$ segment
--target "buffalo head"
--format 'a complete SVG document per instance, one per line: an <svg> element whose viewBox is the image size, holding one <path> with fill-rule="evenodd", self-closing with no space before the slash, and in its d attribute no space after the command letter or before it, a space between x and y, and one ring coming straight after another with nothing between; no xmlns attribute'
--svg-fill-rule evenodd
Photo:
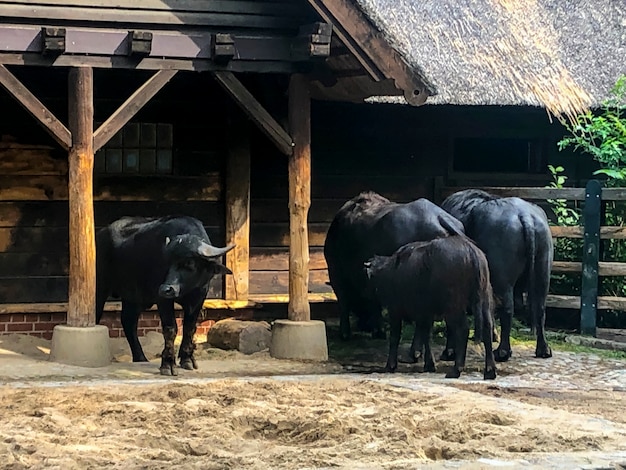
<svg viewBox="0 0 626 470"><path fill-rule="evenodd" d="M219 257L233 249L236 245L231 245L221 248L212 245L196 235L184 234L170 239L168 236L165 240L164 252L169 268L165 281L159 286L159 296L164 298L173 299L181 297L196 288L208 285L212 278L217 275L232 274L230 270L219 261Z"/></svg>

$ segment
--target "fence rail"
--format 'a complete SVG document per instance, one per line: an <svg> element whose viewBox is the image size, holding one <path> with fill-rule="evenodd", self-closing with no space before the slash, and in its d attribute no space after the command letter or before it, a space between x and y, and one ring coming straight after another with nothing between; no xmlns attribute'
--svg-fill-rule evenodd
<svg viewBox="0 0 626 470"><path fill-rule="evenodd" d="M581 261L554 261L552 273L582 273L581 296L549 294L547 301L547 307L581 309L580 329L582 334L595 336L597 311L609 309L626 310L626 297L598 296L598 287L599 277L618 276L626 276L626 263L600 261L600 241L611 239L626 239L626 227L618 226L600 226L603 219L604 201L626 201L626 188L602 188L598 180L590 180L584 188L505 187L480 187L489 193L505 197L514 196L533 201L565 200L583 202L583 226L551 226L552 238L561 238L584 239L583 253ZM460 186L439 188L439 201L457 191L471 188Z"/></svg>

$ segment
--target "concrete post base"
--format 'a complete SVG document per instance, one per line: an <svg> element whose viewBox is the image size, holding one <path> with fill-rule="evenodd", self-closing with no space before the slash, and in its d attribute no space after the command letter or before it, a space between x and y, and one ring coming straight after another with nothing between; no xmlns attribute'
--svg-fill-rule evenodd
<svg viewBox="0 0 626 470"><path fill-rule="evenodd" d="M104 367L111 363L111 355L109 343L109 332L107 327L103 325L98 325L90 327L72 327L65 325L58 325L54 327L49 360L56 362L72 365L86 367Z"/></svg>
<svg viewBox="0 0 626 470"><path fill-rule="evenodd" d="M325 324L323 321L302 321L276 320L272 328L272 337L270 347L270 355L275 358L282 359L288 359L322 361L328 360L328 351Z"/></svg>

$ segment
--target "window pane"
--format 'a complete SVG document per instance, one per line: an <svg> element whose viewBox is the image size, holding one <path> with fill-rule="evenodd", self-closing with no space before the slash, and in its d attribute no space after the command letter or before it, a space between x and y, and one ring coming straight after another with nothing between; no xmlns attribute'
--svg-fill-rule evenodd
<svg viewBox="0 0 626 470"><path fill-rule="evenodd" d="M172 173L172 151L167 149L159 149L157 152L157 172L162 173Z"/></svg>
<svg viewBox="0 0 626 470"><path fill-rule="evenodd" d="M138 172L139 168L139 149L124 149L124 171L129 173Z"/></svg>
<svg viewBox="0 0 626 470"><path fill-rule="evenodd" d="M96 153L94 157L94 171L97 173L102 173L106 171L105 158L105 149L101 149L96 152Z"/></svg>
<svg viewBox="0 0 626 470"><path fill-rule="evenodd" d="M106 173L122 173L122 153L121 149L106 149Z"/></svg>
<svg viewBox="0 0 626 470"><path fill-rule="evenodd" d="M140 172L143 174L152 174L156 172L156 151L152 150L142 149L140 152Z"/></svg>
<svg viewBox="0 0 626 470"><path fill-rule="evenodd" d="M142 123L141 126L141 144L140 144L142 148L156 148L156 124L146 123Z"/></svg>
<svg viewBox="0 0 626 470"><path fill-rule="evenodd" d="M455 141L453 168L457 171L468 172L480 172L493 173L497 172L524 173L530 171L530 143L527 139L461 138Z"/></svg>
<svg viewBox="0 0 626 470"><path fill-rule="evenodd" d="M173 148L173 126L170 124L158 124L157 129L157 142L159 148Z"/></svg>
<svg viewBox="0 0 626 470"><path fill-rule="evenodd" d="M139 141L139 130L140 128L139 123L127 123L124 128L123 133L124 131L124 147L128 148L131 147L139 147L140 142Z"/></svg>
<svg viewBox="0 0 626 470"><path fill-rule="evenodd" d="M109 148L120 148L123 146L122 129L115 134L105 146Z"/></svg>

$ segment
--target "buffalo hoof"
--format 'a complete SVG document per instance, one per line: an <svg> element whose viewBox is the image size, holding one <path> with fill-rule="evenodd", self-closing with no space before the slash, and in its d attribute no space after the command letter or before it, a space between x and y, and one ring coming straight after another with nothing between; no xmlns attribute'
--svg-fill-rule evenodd
<svg viewBox="0 0 626 470"><path fill-rule="evenodd" d="M461 374L461 372L459 369L455 368L454 368L448 372L445 376L445 378L459 378Z"/></svg>
<svg viewBox="0 0 626 470"><path fill-rule="evenodd" d="M143 355L137 358L133 358L133 362L149 362L145 355Z"/></svg>
<svg viewBox="0 0 626 470"><path fill-rule="evenodd" d="M536 348L535 357L540 358L548 358L552 357L552 353L551 348L547 345L543 346L545 347L538 347Z"/></svg>
<svg viewBox="0 0 626 470"><path fill-rule="evenodd" d="M393 366L389 364L388 363L385 367L385 372L390 373L394 373L397 367L397 365L395 366Z"/></svg>
<svg viewBox="0 0 626 470"><path fill-rule="evenodd" d="M191 357L189 358L181 359L180 363L180 367L184 369L189 370L198 369L197 362L196 364L195 358Z"/></svg>
<svg viewBox="0 0 626 470"><path fill-rule="evenodd" d="M430 363L432 364L424 364L423 371L424 372L436 372L436 367L434 363Z"/></svg>
<svg viewBox="0 0 626 470"><path fill-rule="evenodd" d="M495 361L500 362L505 362L509 360L512 355L512 351L510 349L508 350L497 348L494 352L494 357Z"/></svg>
<svg viewBox="0 0 626 470"><path fill-rule="evenodd" d="M162 360L162 363L160 367L160 373L161 375L170 376L177 376L178 374L176 365L175 360L171 359L173 360Z"/></svg>
<svg viewBox="0 0 626 470"><path fill-rule="evenodd" d="M455 353L454 349L444 349L439 359L442 361L454 361L455 359Z"/></svg>
<svg viewBox="0 0 626 470"><path fill-rule="evenodd" d="M177 369L176 371L176 366L162 366L160 369L160 374L166 376L177 376L178 374Z"/></svg>
<svg viewBox="0 0 626 470"><path fill-rule="evenodd" d="M422 352L420 351L416 351L412 350L410 351L409 352L409 362L412 363L417 363L423 356Z"/></svg>
<svg viewBox="0 0 626 470"><path fill-rule="evenodd" d="M496 377L496 369L494 368L484 369L484 380L494 380Z"/></svg>

